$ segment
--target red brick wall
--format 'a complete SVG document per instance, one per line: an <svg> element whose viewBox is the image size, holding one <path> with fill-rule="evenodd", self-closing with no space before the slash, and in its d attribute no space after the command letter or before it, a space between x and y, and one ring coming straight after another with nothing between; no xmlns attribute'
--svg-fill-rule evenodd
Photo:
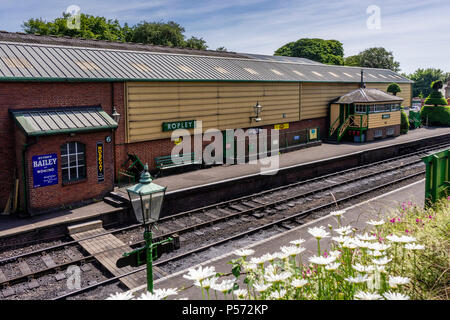
<svg viewBox="0 0 450 320"><path fill-rule="evenodd" d="M116 147L116 170L118 170L123 162L127 159L127 152L129 153L136 154L144 164L148 163L150 169L155 169L156 165L154 159L156 157L170 155L172 150L175 145L174 142L169 139L161 139L157 140L118 145ZM318 119L305 120L289 123L289 129L285 129L285 131L295 131L303 129L319 127L320 129L320 133L322 140L325 136L326 132L326 118L316 118ZM266 126L262 126L263 129L273 129L274 125L268 125ZM203 146L207 145L211 142L203 142ZM122 127L125 121L121 121ZM192 153L194 150L192 147Z"/></svg>
<svg viewBox="0 0 450 320"><path fill-rule="evenodd" d="M73 83L35 82L20 83L10 82L0 82L0 182L0 210L3 210L13 185L13 174L14 168L19 175L22 171L21 151L26 140L21 133L15 133L16 126L9 114L8 109L40 108L86 106L100 105L108 114L112 113L112 90L114 86L114 102L119 113L123 114L123 87L123 83L71 82ZM51 191L52 196L67 204L63 197L72 200L76 199L80 200L99 193L98 186L94 186L92 192L88 190L91 186L80 182L79 186L58 191L61 196ZM66 134L58 137L39 137L39 144L30 148L31 152L37 152L37 154L46 154L48 147L43 145L47 143L53 144L50 149L60 154L60 145L69 138ZM33 200L37 207L41 208L47 203L49 207L56 203L52 198L46 198L44 190L49 191L51 187L44 187L33 196ZM108 132L86 134L85 140L94 143L92 147L86 143L86 147L95 150L96 141L104 140L107 135L115 137L120 135ZM108 159L111 163L104 162L108 170L112 170L112 143L109 151L107 143L105 141L105 152L111 152ZM112 187L112 183L109 179L104 184L108 184L107 189ZM23 185L18 192L23 198ZM75 140L83 135L76 135ZM122 121L122 126L119 130L124 130ZM44 200L37 200L40 196ZM114 140L120 143L120 139Z"/></svg>

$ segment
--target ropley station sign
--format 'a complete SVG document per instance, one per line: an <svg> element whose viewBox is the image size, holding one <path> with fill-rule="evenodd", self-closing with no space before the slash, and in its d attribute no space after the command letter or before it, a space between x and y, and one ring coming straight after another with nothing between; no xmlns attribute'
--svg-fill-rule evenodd
<svg viewBox="0 0 450 320"><path fill-rule="evenodd" d="M196 120L184 120L186 121L167 122L163 122L162 126L162 130L163 132L172 131L179 129L194 129L196 126Z"/></svg>

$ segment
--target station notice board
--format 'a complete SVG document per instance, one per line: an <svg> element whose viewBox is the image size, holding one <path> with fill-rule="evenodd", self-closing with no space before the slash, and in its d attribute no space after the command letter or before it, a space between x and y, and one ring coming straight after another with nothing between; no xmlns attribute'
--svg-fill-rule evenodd
<svg viewBox="0 0 450 320"><path fill-rule="evenodd" d="M58 183L58 174L57 153L52 153L54 154L38 155L32 157L33 179L33 188L43 187L53 185Z"/></svg>

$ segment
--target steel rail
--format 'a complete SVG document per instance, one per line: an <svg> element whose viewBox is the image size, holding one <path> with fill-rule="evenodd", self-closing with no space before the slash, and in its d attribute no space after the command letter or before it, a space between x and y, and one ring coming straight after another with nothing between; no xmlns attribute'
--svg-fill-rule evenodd
<svg viewBox="0 0 450 320"><path fill-rule="evenodd" d="M217 245L241 238L245 236L282 223L288 221L309 215L314 212L326 209L336 204L351 200L358 197L402 182L424 174L424 171L416 173L400 178L355 194L342 198L336 200L323 205L300 212L288 217L283 218L238 234L192 250L168 259L158 261L154 262L153 266L158 266L181 259L185 257L208 249ZM54 298L51 300L61 300L75 295L80 294L103 285L105 285L132 274L145 270L147 266L143 266L122 275L116 276L98 283L68 293Z"/></svg>

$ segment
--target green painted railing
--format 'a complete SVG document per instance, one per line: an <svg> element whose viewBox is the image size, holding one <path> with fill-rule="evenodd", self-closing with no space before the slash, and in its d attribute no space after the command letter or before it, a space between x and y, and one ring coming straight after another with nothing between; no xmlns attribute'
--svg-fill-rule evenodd
<svg viewBox="0 0 450 320"><path fill-rule="evenodd" d="M450 149L444 151L427 156L422 158L426 165L426 176L425 197L425 201L426 205L430 205L440 199L449 195L449 182L450 178L449 165L449 161Z"/></svg>

